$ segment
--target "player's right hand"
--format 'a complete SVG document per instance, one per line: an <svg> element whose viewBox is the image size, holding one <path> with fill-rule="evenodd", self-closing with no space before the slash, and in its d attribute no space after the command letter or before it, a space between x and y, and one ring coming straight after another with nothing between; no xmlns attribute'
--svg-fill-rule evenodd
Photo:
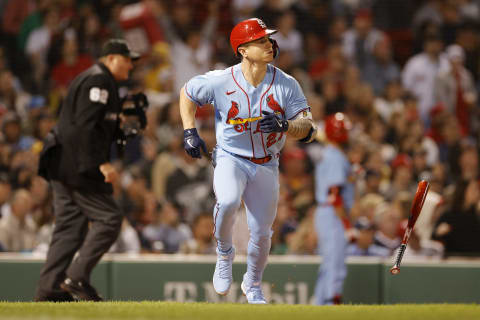
<svg viewBox="0 0 480 320"><path fill-rule="evenodd" d="M207 150L205 142L200 138L196 129L197 128L190 128L192 129L188 129L184 130L184 147L186 152L193 158L201 158L201 150L206 154L207 154Z"/></svg>

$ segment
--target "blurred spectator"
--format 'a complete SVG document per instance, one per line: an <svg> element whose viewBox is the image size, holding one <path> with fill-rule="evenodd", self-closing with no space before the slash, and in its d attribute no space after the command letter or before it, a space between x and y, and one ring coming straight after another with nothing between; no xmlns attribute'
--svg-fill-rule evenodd
<svg viewBox="0 0 480 320"><path fill-rule="evenodd" d="M424 257L433 258L441 258L443 255L444 249L442 244L437 241L433 241L429 239L422 241L418 234L419 227L415 223L415 227L411 232L407 248L404 255L404 261L408 260L411 258L426 258ZM407 225L409 221L405 219L401 222L401 226L399 229L399 235L403 236Z"/></svg>
<svg viewBox="0 0 480 320"><path fill-rule="evenodd" d="M211 1L209 4L209 15L207 20L201 28L193 25L185 26L188 28L183 30L185 34L178 34L179 30L175 30L174 26L166 12L160 12L159 18L167 39L171 45L171 55L176 58L172 60L172 69L174 73L174 79L173 92L178 93L186 81L196 75L205 73L210 70L210 63L212 56L212 45L213 37L217 27L218 15L218 1ZM175 10L188 10L183 7L187 5L179 3L175 5L182 7Z"/></svg>
<svg viewBox="0 0 480 320"><path fill-rule="evenodd" d="M3 171L1 172L0 173L0 218L5 215L3 211L5 207L5 205L10 198L12 191L12 187L9 181L8 173Z"/></svg>
<svg viewBox="0 0 480 320"><path fill-rule="evenodd" d="M281 156L281 178L283 185L286 189L293 209L298 212L300 219L303 218L306 209L314 202L313 185L313 180L310 174L308 174L309 166L308 158L306 152L302 149L296 146L292 146L290 142L294 142L291 139L285 146Z"/></svg>
<svg viewBox="0 0 480 320"><path fill-rule="evenodd" d="M356 222L354 226L356 233L355 242L348 245L347 250L347 255L352 256L372 256L389 257L391 254L390 250L382 246L380 246L374 243L375 226L365 217L360 217Z"/></svg>
<svg viewBox="0 0 480 320"><path fill-rule="evenodd" d="M382 37L375 43L372 51L372 55L367 58L362 69L361 67L362 78L371 85L376 95L380 95L384 93L387 85L400 79L400 70L397 64L393 60L390 40L386 37Z"/></svg>
<svg viewBox="0 0 480 320"><path fill-rule="evenodd" d="M50 7L46 12L42 25L31 32L26 43L25 52L29 58L33 68L33 77L35 88L41 92L47 89L44 80L45 77L48 73L48 64L47 55L54 38L60 30L61 26L60 21L60 13L57 7Z"/></svg>
<svg viewBox="0 0 480 320"><path fill-rule="evenodd" d="M392 162L392 180L388 190L384 193L387 200L392 201L396 194L402 191L411 191L412 187L413 170L411 157L406 154L398 154L396 158Z"/></svg>
<svg viewBox="0 0 480 320"><path fill-rule="evenodd" d="M53 67L51 74L53 81L53 88L60 91L63 98L66 94L66 91L71 81L79 74L90 67L95 62L90 55L80 53L78 40L74 30L69 28L64 34L63 40L61 60L56 64Z"/></svg>
<svg viewBox="0 0 480 320"><path fill-rule="evenodd" d="M214 227L212 213L202 213L197 215L194 219L192 223L192 234L194 236L181 244L179 253L190 254L216 254L216 242L214 241L213 234Z"/></svg>
<svg viewBox="0 0 480 320"><path fill-rule="evenodd" d="M16 151L21 150L26 150L30 148L34 142L33 138L29 136L24 135L22 131L22 126L20 117L14 112L9 112L3 116L1 124L1 131L5 138L5 142L11 146L12 150Z"/></svg>
<svg viewBox="0 0 480 320"><path fill-rule="evenodd" d="M10 214L1 218L0 221L0 242L4 250L14 252L29 251L34 250L36 238L36 225L32 218L31 213L33 203L32 202L31 195L26 189L19 189L14 194L9 204L10 206Z"/></svg>
<svg viewBox="0 0 480 320"><path fill-rule="evenodd" d="M450 45L446 50L446 56L448 59L448 64L443 65L436 76L434 89L436 102L444 104L449 112L456 115L463 136L470 135L470 125L472 110L475 106L477 99L477 95L472 75L464 66L465 55L463 49L458 45Z"/></svg>
<svg viewBox="0 0 480 320"><path fill-rule="evenodd" d="M149 64L145 67L147 71L144 79L145 89L152 90L156 92L171 92L173 88L172 78L173 74L171 57L170 46L165 42L157 42L153 46L149 60Z"/></svg>
<svg viewBox="0 0 480 320"><path fill-rule="evenodd" d="M391 255L401 242L401 238L398 234L398 230L400 223L402 219L402 214L400 209L397 205L384 203L376 208L375 216L374 221L378 228L374 236L374 243L379 246L383 247L389 250Z"/></svg>
<svg viewBox="0 0 480 320"><path fill-rule="evenodd" d="M241 21L248 19L254 16L254 11L265 1L261 0L233 0L233 6L232 10L233 18L233 23L234 25Z"/></svg>
<svg viewBox="0 0 480 320"><path fill-rule="evenodd" d="M286 254L290 250L289 246L291 245L290 240L297 228L298 222L298 218L296 217L296 213L290 206L288 198L288 192L281 184L280 191L279 202L277 210L277 214L274 222L272 227L273 233L271 243L271 254ZM298 243L295 245L299 245Z"/></svg>
<svg viewBox="0 0 480 320"><path fill-rule="evenodd" d="M457 255L480 256L480 218L479 209L480 190L478 180L474 179L469 179L458 182L456 186L452 204L449 210L440 217L434 230L433 238L444 243L446 256Z"/></svg>
<svg viewBox="0 0 480 320"><path fill-rule="evenodd" d="M156 15L163 11L163 9L160 1L150 0L141 0L126 5L121 8L119 16L119 21L124 31L124 38L130 43L132 43L133 48L142 54L148 53L156 43L164 40L164 36L162 28L160 24L156 19Z"/></svg>
<svg viewBox="0 0 480 320"><path fill-rule="evenodd" d="M402 75L402 81L404 88L414 94L418 100L418 111L424 122L428 123L428 114L435 104L434 90L435 86L435 79L441 67L448 62L446 60L441 54L443 46L442 41L438 35L430 35L425 40L422 52L410 58L405 66Z"/></svg>
<svg viewBox="0 0 480 320"><path fill-rule="evenodd" d="M179 250L181 245L191 237L191 232L188 226L180 222L180 215L177 207L176 207L171 203L165 202L159 210L157 219L154 223L147 226L143 229L142 234L149 242L149 249L154 252L161 253L177 253Z"/></svg>
<svg viewBox="0 0 480 320"><path fill-rule="evenodd" d="M379 114L386 123L389 123L391 117L393 113L400 113L404 111L404 104L401 98L402 94L402 87L399 81L395 80L385 84L384 90L381 95L377 95L374 104L375 111Z"/></svg>
<svg viewBox="0 0 480 320"><path fill-rule="evenodd" d="M212 191L213 171L210 162L202 158L201 160L192 159L182 148L177 151L180 153L176 159L175 168L166 178L166 196L168 200L183 210L183 214L182 219L187 222L191 222L196 214L207 210L213 208L215 202L214 195Z"/></svg>
<svg viewBox="0 0 480 320"><path fill-rule="evenodd" d="M266 25L271 26L276 26L275 21L276 23L276 18L280 16L283 10L285 10L289 3L288 1L267 0L263 0L261 5L255 10L253 15L247 18L256 17L262 20Z"/></svg>
<svg viewBox="0 0 480 320"><path fill-rule="evenodd" d="M373 27L371 11L367 9L361 9L356 12L352 28L346 31L343 40L343 52L349 61L355 63L360 69L364 68L368 60L372 58L374 49L379 40L383 40L384 34L380 31Z"/></svg>
<svg viewBox="0 0 480 320"><path fill-rule="evenodd" d="M11 71L6 69L4 70L0 70L0 115L3 115L5 112L10 111L16 112L19 115L26 120L28 111L28 105L31 99L31 95L24 91L15 80L15 78Z"/></svg>
<svg viewBox="0 0 480 320"><path fill-rule="evenodd" d="M122 225L119 236L115 242L110 248L108 252L111 253L120 253L135 254L140 253L141 249L141 245L139 237L135 230L130 224L127 219L123 219Z"/></svg>
<svg viewBox="0 0 480 320"><path fill-rule="evenodd" d="M276 25L277 33L271 37L276 40L278 44L281 49L281 53L288 52L292 55L294 65L300 65L303 61L303 50L298 50L303 47L303 40L302 36L296 28L296 19L294 13L288 10L278 16Z"/></svg>
<svg viewBox="0 0 480 320"><path fill-rule="evenodd" d="M318 245L318 237L314 226L313 211L312 214L308 215L303 219L294 232L286 232L287 237L286 242L288 246L288 251L286 252L290 254L305 255L310 255L318 253L317 251Z"/></svg>

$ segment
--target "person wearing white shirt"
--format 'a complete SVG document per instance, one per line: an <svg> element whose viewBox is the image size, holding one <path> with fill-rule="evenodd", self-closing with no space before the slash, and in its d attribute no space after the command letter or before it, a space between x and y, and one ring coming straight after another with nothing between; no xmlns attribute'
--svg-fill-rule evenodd
<svg viewBox="0 0 480 320"><path fill-rule="evenodd" d="M441 39L436 35L430 35L425 39L423 52L420 53L410 58L407 62L402 74L402 83L405 89L413 94L418 100L418 111L423 121L428 125L430 109L435 105L434 89L435 85L435 79L439 70L447 61L445 57L441 55L443 44Z"/></svg>

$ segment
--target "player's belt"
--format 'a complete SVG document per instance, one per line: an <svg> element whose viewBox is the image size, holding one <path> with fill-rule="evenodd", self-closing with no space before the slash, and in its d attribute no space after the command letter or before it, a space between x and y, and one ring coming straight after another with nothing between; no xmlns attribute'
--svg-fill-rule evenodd
<svg viewBox="0 0 480 320"><path fill-rule="evenodd" d="M272 156L270 155L267 156L262 158L258 158L250 157L240 156L240 157L248 160L256 164L264 164L268 162L272 159Z"/></svg>

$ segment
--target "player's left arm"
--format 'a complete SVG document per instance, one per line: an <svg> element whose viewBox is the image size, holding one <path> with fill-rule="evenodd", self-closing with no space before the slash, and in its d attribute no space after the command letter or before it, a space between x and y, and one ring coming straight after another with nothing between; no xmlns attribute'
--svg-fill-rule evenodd
<svg viewBox="0 0 480 320"><path fill-rule="evenodd" d="M286 88L285 94L287 94L284 111L284 117L280 117L278 113L270 113L262 110L264 116L260 122L260 129L264 132L286 132L292 137L306 143L313 141L317 135L317 128L313 120L307 101L299 84L294 78L290 77L286 79L284 88Z"/></svg>
<svg viewBox="0 0 480 320"><path fill-rule="evenodd" d="M289 96L288 99L288 103L286 106L286 114L288 121L288 128L287 132L290 136L303 142L308 143L314 140L317 133L317 128L313 120L312 114L306 98L297 80L296 81L293 77L289 79L288 87L291 88L287 91Z"/></svg>
<svg viewBox="0 0 480 320"><path fill-rule="evenodd" d="M292 137L306 143L313 141L316 135L317 128L313 121L312 115L309 109L308 109L299 113L294 119L288 120L288 128L287 133Z"/></svg>

